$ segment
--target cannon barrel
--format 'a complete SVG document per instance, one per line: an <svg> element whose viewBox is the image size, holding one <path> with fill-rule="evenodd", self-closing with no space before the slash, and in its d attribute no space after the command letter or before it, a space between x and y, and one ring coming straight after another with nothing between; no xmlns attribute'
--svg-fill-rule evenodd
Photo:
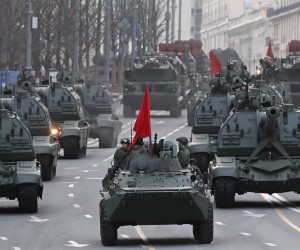
<svg viewBox="0 0 300 250"><path fill-rule="evenodd" d="M271 107L267 109L266 113L267 117L264 127L264 132L269 135L273 134L276 130L277 126L277 120L280 114L280 112L279 108L275 107Z"/></svg>

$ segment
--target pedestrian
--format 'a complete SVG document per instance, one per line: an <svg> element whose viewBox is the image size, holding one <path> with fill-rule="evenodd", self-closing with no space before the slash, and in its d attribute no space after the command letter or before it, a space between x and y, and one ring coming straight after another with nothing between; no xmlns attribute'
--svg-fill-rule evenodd
<svg viewBox="0 0 300 250"><path fill-rule="evenodd" d="M190 152L188 148L188 139L186 137L182 136L177 138L176 141L178 141L179 151L177 155L177 157L182 167L183 168L187 168L189 164L190 158Z"/></svg>
<svg viewBox="0 0 300 250"><path fill-rule="evenodd" d="M117 148L117 149L114 154L114 167L119 166L119 168L124 169L126 168L129 157L129 153L130 141L128 138L124 138L120 140L121 147Z"/></svg>

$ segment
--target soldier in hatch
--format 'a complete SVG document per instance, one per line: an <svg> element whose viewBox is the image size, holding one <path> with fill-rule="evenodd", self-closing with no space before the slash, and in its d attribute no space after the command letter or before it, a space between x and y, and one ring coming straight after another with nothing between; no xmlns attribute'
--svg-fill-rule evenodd
<svg viewBox="0 0 300 250"><path fill-rule="evenodd" d="M190 152L188 148L188 139L185 137L180 137L175 140L178 141L179 151L177 155L179 161L182 167L183 168L187 168L189 164L190 158Z"/></svg>
<svg viewBox="0 0 300 250"><path fill-rule="evenodd" d="M115 151L114 158L114 166L116 166L119 164L121 165L119 166L121 169L125 169L129 158L129 151L130 141L128 138L124 138L120 140L121 146Z"/></svg>

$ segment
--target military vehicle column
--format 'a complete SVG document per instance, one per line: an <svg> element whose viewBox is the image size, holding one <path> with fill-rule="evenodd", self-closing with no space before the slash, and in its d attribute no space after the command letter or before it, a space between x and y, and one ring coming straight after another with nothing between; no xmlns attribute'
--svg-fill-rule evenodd
<svg viewBox="0 0 300 250"><path fill-rule="evenodd" d="M33 140L34 151L41 166L42 180L47 181L55 177L56 173L57 161L59 157L60 145L57 138L59 131L52 123L48 110L42 102L35 90L35 80L29 71L24 71L19 74L17 85L12 89L6 90L0 97L3 102L5 107L11 111L16 112L20 118L20 119L29 130Z"/></svg>

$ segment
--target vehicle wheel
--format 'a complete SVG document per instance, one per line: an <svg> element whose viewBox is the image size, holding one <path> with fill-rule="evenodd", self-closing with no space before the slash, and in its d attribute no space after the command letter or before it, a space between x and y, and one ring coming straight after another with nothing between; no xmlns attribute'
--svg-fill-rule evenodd
<svg viewBox="0 0 300 250"><path fill-rule="evenodd" d="M103 201L102 199L100 202L99 208L100 220L100 233L101 241L104 246L112 246L116 244L117 240L117 227L114 223L107 220L107 218L105 208Z"/></svg>
<svg viewBox="0 0 300 250"><path fill-rule="evenodd" d="M69 159L78 159L80 155L80 151L79 140L78 138L73 136L74 137L68 137L64 138L63 147L64 145L64 158Z"/></svg>
<svg viewBox="0 0 300 250"><path fill-rule="evenodd" d="M199 153L201 154L197 153L199 154L195 154L190 158L194 158L196 161L197 166L199 169L201 173L202 174L206 172L208 172L209 164L210 158L209 160L209 155L204 153Z"/></svg>
<svg viewBox="0 0 300 250"><path fill-rule="evenodd" d="M199 222L193 225L193 234L198 243L203 244L208 244L212 242L213 240L213 207L211 203L209 205L207 219Z"/></svg>
<svg viewBox="0 0 300 250"><path fill-rule="evenodd" d="M105 133L102 133L102 136L98 138L99 142L99 148L112 148L116 147L118 138L114 138L116 137L116 133L114 129L110 128L106 130L105 129Z"/></svg>
<svg viewBox="0 0 300 250"><path fill-rule="evenodd" d="M180 107L176 106L177 107L172 107L170 110L170 117L175 117L173 118L179 117L181 116L182 110Z"/></svg>
<svg viewBox="0 0 300 250"><path fill-rule="evenodd" d="M189 105L187 108L187 120L188 126L192 126L194 125L195 109L192 105Z"/></svg>
<svg viewBox="0 0 300 250"><path fill-rule="evenodd" d="M51 180L53 177L53 171L55 167L54 165L53 167L53 158L48 155L37 155L37 159L40 163L41 165L41 176L43 181L51 181Z"/></svg>
<svg viewBox="0 0 300 250"><path fill-rule="evenodd" d="M26 185L20 185L18 188L18 194L19 210L24 213L36 213L38 209L38 205L37 198L38 200L37 193L37 187L36 185L28 184Z"/></svg>
<svg viewBox="0 0 300 250"><path fill-rule="evenodd" d="M220 179L216 179L215 183L214 200L217 208L230 208L234 207L235 199L235 185L234 180L233 180L229 178L218 178Z"/></svg>
<svg viewBox="0 0 300 250"><path fill-rule="evenodd" d="M123 108L123 116L127 118L131 118L135 117L135 110L132 109L132 107L128 105L124 105Z"/></svg>

